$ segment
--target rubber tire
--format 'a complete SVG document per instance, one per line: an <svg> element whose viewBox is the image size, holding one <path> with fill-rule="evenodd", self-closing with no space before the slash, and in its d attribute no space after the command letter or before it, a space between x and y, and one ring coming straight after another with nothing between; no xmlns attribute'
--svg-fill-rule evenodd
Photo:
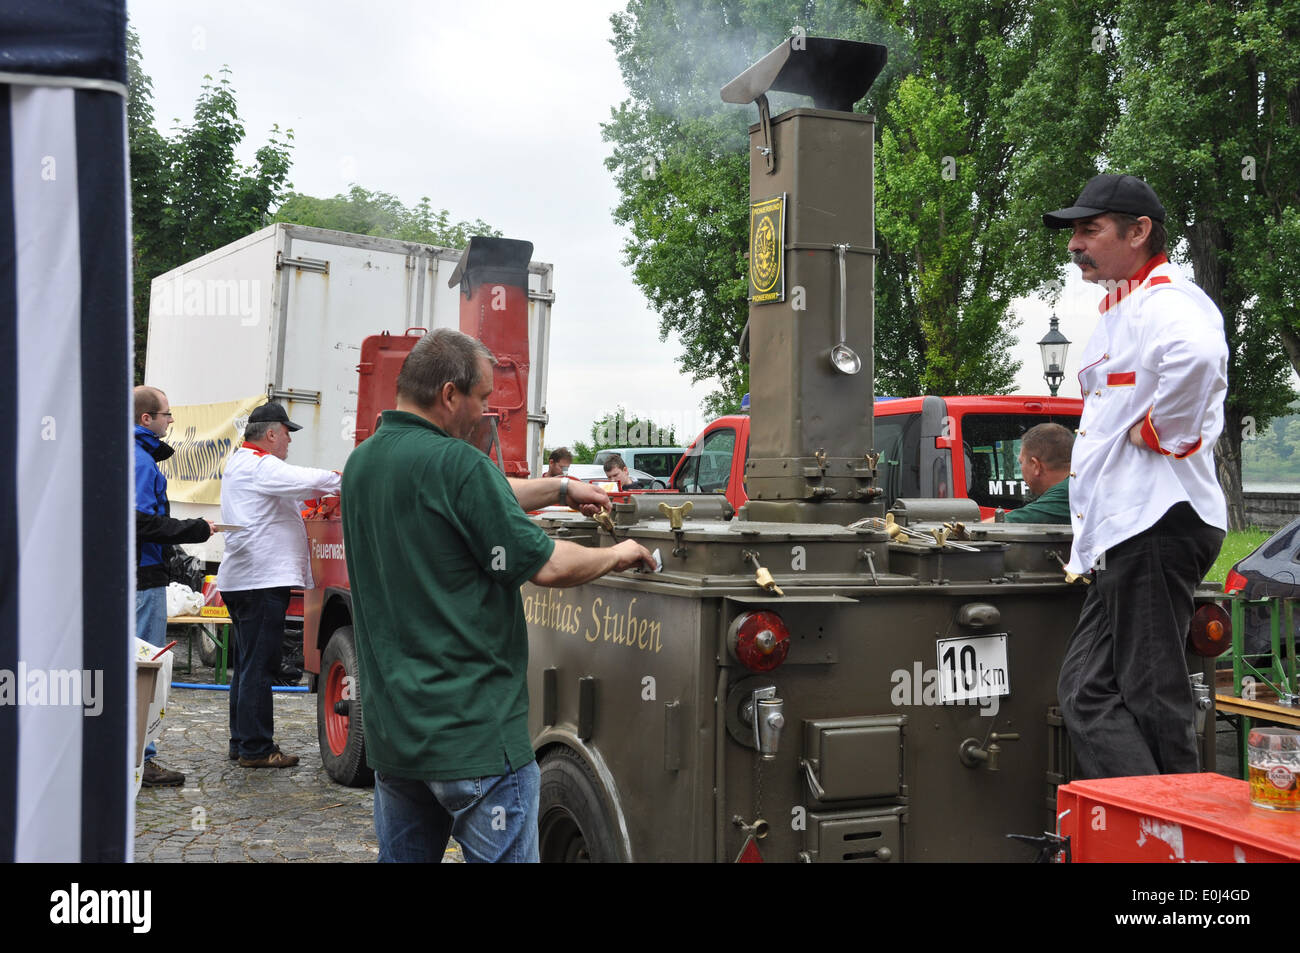
<svg viewBox="0 0 1300 953"><path fill-rule="evenodd" d="M216 624L195 626L199 631L190 636L198 640L198 653L201 663L206 666L215 668L220 658L220 648L211 636L215 634Z"/></svg>
<svg viewBox="0 0 1300 953"><path fill-rule="evenodd" d="M588 766L568 747L557 747L547 754L540 763L539 858L541 862L584 862L603 863L619 861L613 825L596 780Z"/></svg>
<svg viewBox="0 0 1300 953"><path fill-rule="evenodd" d="M373 784L373 770L366 764L364 730L364 716L353 630L350 625L333 630L321 658L321 667L317 685L317 708L318 742L323 765L331 778L342 785L350 787L364 787ZM341 666L342 676L352 676L355 688L347 723L346 741L341 752L335 755L329 740L329 720L332 715L337 730L340 717L331 710L333 702L331 672L335 665Z"/></svg>

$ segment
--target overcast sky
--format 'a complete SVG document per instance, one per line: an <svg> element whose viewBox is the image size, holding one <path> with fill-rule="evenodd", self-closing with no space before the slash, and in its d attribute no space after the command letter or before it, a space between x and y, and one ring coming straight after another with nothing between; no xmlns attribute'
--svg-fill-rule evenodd
<svg viewBox="0 0 1300 953"><path fill-rule="evenodd" d="M609 15L624 6L611 0L432 2L248 2L244 0L128 0L129 16L140 36L144 68L153 81L156 122L169 135L176 117L188 124L204 77L229 64L246 135L243 158L265 142L272 123L295 130L290 179L295 191L323 197L346 191L351 183L396 195L410 206L425 194L456 219L482 218L509 237L533 241L535 258L555 265L555 293L547 445L586 440L591 421L617 405L675 428L684 443L705 423L698 406L713 382L692 385L675 364L682 347L674 336L660 343L657 320L620 259L625 235L610 216L619 196L603 161L610 151L598 126L627 95L610 44ZM1020 390L1045 394L1036 342L1047 330L1048 307L1040 301L1021 301ZM1095 325L1098 290L1082 283L1073 267L1058 312L1064 334L1080 346ZM1061 395L1078 397L1076 346Z"/></svg>

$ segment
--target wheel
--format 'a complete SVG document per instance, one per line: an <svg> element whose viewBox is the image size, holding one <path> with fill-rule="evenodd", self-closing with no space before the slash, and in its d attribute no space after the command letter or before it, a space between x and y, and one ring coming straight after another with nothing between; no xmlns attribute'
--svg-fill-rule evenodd
<svg viewBox="0 0 1300 953"><path fill-rule="evenodd" d="M363 787L373 783L373 772L365 763L364 720L357 660L352 626L344 626L335 630L329 639L322 657L317 696L318 742L323 763L330 777L339 783L351 787Z"/></svg>
<svg viewBox="0 0 1300 953"><path fill-rule="evenodd" d="M612 825L595 779L587 765L569 748L560 747L545 756L540 765L539 858L543 862L580 863L589 862L615 862L619 860Z"/></svg>
<svg viewBox="0 0 1300 953"><path fill-rule="evenodd" d="M200 625L195 627L199 630L190 637L198 637L198 652L201 662L206 666L215 667L219 659L220 649L212 637L215 633L215 625Z"/></svg>

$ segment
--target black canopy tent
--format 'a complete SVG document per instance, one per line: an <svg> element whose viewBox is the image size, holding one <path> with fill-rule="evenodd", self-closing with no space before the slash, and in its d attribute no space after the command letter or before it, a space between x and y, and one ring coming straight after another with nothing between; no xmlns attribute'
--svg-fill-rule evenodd
<svg viewBox="0 0 1300 953"><path fill-rule="evenodd" d="M0 482L0 860L119 861L131 858L134 584L130 415L131 336L124 0L11 0L0 7L0 438L5 470Z"/></svg>

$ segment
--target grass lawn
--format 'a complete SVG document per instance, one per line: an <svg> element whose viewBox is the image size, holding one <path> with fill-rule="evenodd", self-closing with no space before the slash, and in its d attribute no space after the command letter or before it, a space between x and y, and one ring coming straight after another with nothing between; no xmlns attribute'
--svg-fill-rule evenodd
<svg viewBox="0 0 1300 953"><path fill-rule="evenodd" d="M1206 577L1207 581L1223 583L1228 572L1235 563L1249 554L1273 535L1273 531L1263 530L1252 527L1241 531L1229 531L1222 546L1219 556Z"/></svg>

